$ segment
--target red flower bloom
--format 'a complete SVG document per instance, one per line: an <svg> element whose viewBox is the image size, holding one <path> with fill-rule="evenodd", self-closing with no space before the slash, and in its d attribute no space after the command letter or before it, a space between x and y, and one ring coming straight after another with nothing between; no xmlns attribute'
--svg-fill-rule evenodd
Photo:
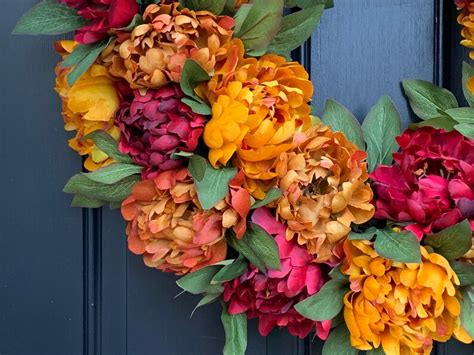
<svg viewBox="0 0 474 355"><path fill-rule="evenodd" d="M139 11L139 7L136 0L59 0L59 2L77 10L79 15L92 21L89 24L77 30L75 40L80 43L85 44L93 43L104 39L108 37L108 33L110 29L119 28L126 26L130 23L133 18Z"/></svg>
<svg viewBox="0 0 474 355"><path fill-rule="evenodd" d="M286 227L277 221L268 209L260 208L255 211L252 217L253 221L274 236L279 248L281 263L281 270L270 270L265 273L260 272L257 268L251 265L246 273L237 279L224 284L224 301L228 303L228 313L233 314L246 313L248 318L259 318L259 331L262 336L267 336L275 326L287 327L290 334L304 338L315 327L318 336L323 340L328 337L331 321L315 322L302 316L295 310L294 305L318 291L324 283L322 272L319 265L312 263L313 258L304 247L299 246L295 241L287 241L285 237Z"/></svg>
<svg viewBox="0 0 474 355"><path fill-rule="evenodd" d="M192 152L197 148L199 138L203 132L204 122L203 116L194 113L191 108L181 102L184 95L177 84L172 84L156 90L149 90L143 97L138 89L133 92L133 96L130 100L124 99L121 105L121 109L116 118L116 122L122 133L119 147L122 152L130 155L135 162L144 167L142 174L145 179L154 179L160 171L173 170L183 165L183 159L171 159L171 155L177 151Z"/></svg>
<svg viewBox="0 0 474 355"><path fill-rule="evenodd" d="M456 131L447 132L429 127L422 127L415 131L407 130L397 139L401 149L399 153L394 154L395 165L389 166L379 166L371 175L376 196L376 218L388 219L400 222L408 222L406 229L410 230L420 239L426 234L438 231L457 223L466 218L470 220L474 231L474 141L463 136Z"/></svg>

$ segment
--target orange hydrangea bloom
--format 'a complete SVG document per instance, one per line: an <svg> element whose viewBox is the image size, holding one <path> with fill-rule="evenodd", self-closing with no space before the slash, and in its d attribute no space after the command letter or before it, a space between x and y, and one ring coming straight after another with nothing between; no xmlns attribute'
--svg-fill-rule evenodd
<svg viewBox="0 0 474 355"><path fill-rule="evenodd" d="M233 33L234 20L226 16L217 16L207 11L193 11L186 8L178 9L179 3L175 2L171 4L149 5L143 15L145 23L136 27L128 38L120 36L122 42L112 46L102 55L102 59L110 66L109 70L112 75L122 78L128 81L133 89L142 88L159 88L171 82L179 82L182 69L186 59L191 58L195 60L209 73L213 71L217 62L224 59L227 55L225 44L230 41Z"/></svg>
<svg viewBox="0 0 474 355"><path fill-rule="evenodd" d="M246 225L246 217L250 209L250 197L246 191L239 187L239 175L230 183L231 191L229 195L212 209L207 211L202 209L198 199L194 183L188 171L184 169L161 172L154 180L147 180L139 182L133 187L132 194L123 202L121 210L123 217L128 223L126 231L128 236L128 247L134 254L144 254L144 261L147 266L181 275L221 261L226 258L227 245L224 236L227 229L231 227L240 238L245 233Z"/></svg>
<svg viewBox="0 0 474 355"><path fill-rule="evenodd" d="M63 117L66 131L76 131L75 137L69 140L69 146L80 154L88 156L84 164L86 169L92 171L113 162L108 156L95 146L94 141L81 139L86 135L97 130L102 130L106 131L118 140L120 133L119 129L114 126L115 115L119 108L119 97L113 80L109 74L107 68L98 64L94 64L76 81L72 87L68 85L67 79L70 69L61 67L62 61L56 67L56 89L62 100ZM64 59L71 53L77 44L73 41L58 41L55 47Z"/></svg>
<svg viewBox="0 0 474 355"><path fill-rule="evenodd" d="M275 55L265 55L259 59L251 58L244 58L244 49L241 41L235 38L229 49L230 56L219 66L208 84L197 89L198 93L208 99L212 106L212 118L205 127L204 138L206 145L210 148L209 159L213 166L224 165L234 156L233 164L241 168L246 176L246 186L256 198L263 198L266 192L273 184L276 174L268 170L280 154L293 148L293 136L298 129L308 129L310 125L310 108L308 104L313 93L313 87L304 68L296 62L288 62L282 57Z"/></svg>
<svg viewBox="0 0 474 355"><path fill-rule="evenodd" d="M367 154L361 151L340 132L333 132L326 126L318 125L304 133L298 133L294 139L299 144L294 150L280 154L274 170L278 177L278 186L285 192L278 202L277 211L278 217L287 223L287 239L297 238L299 245L306 245L309 252L315 255L315 262L327 262L333 264L339 261L340 250L338 246L349 233L351 224L363 224L372 218L374 214L374 207L371 203L373 197L373 193L367 181L368 177L366 161Z"/></svg>
<svg viewBox="0 0 474 355"><path fill-rule="evenodd" d="M347 241L343 244L346 257L341 268L342 273L349 276L351 291L344 296L344 319L349 330L352 346L360 350L370 350L381 346L386 354L430 354L434 341L446 343L453 335L461 341L469 344L472 340L460 324L460 304L456 290L459 285L459 280L446 259L438 254L429 252L421 246L422 263L418 264L409 264L391 261L379 256L373 248L372 242L363 240L359 241Z"/></svg>
<svg viewBox="0 0 474 355"><path fill-rule="evenodd" d="M457 19L459 24L463 26L461 33L463 39L460 43L468 48L473 49L470 53L471 59L474 59L474 1L472 0L457 0L456 3L461 11Z"/></svg>

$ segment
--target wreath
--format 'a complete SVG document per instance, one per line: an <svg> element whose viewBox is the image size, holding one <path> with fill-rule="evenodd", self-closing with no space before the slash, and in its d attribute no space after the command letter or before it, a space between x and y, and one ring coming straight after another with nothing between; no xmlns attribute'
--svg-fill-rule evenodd
<svg viewBox="0 0 474 355"><path fill-rule="evenodd" d="M430 353L434 342L447 342L451 337L470 344L474 336L474 250L472 244L474 221L474 67L463 63L463 90L470 107L460 107L453 93L423 80L404 80L403 88L413 112L421 120L402 131L400 115L389 97L382 97L360 125L351 112L334 100L327 101L321 119L313 115L310 103L314 88L304 67L290 58L290 53L310 37L324 10L334 6L330 0L179 0L44 0L21 17L13 33L21 34L58 34L75 31L74 40L60 40L54 47L63 58L56 68L56 90L61 98L65 129L74 133L68 145L84 157L84 170L71 178L63 190L73 195L73 207L97 208L106 205L122 210L130 252L142 256L146 266L181 276L176 283L186 292L203 296L195 308L220 300L226 337L225 354L245 354L247 319L258 318L260 332L264 337L275 327L285 327L292 335L304 338L313 331L325 342L323 354L351 354L361 350L399 354ZM457 0L464 46L474 48L474 0Z"/></svg>

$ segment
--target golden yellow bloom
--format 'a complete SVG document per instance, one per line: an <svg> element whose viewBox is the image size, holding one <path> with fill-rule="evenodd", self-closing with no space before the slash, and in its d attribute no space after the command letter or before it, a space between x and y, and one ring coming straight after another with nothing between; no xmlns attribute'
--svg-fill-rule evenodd
<svg viewBox="0 0 474 355"><path fill-rule="evenodd" d="M458 6L461 10L460 14L459 14L457 19L459 24L463 26L461 33L463 39L460 43L468 48L474 49L474 5L474 1L470 0L461 0L457 2ZM471 59L474 59L474 50L470 52Z"/></svg>
<svg viewBox="0 0 474 355"><path fill-rule="evenodd" d="M473 95L474 93L474 76L472 77L468 80L467 85L468 89L470 90Z"/></svg>
<svg viewBox="0 0 474 355"><path fill-rule="evenodd" d="M75 137L69 140L69 146L81 155L88 155L85 164L86 169L92 171L113 162L108 156L96 147L93 141L81 139L86 135L97 130L104 130L118 140L120 133L118 128L114 126L114 119L119 106L119 98L113 81L108 73L107 68L101 65L94 64L76 81L72 87L68 85L67 79L70 69L61 68L62 61L56 68L57 79L55 88L62 100L63 117L66 131L76 131ZM77 44L73 41L60 41L56 46L64 60Z"/></svg>
<svg viewBox="0 0 474 355"><path fill-rule="evenodd" d="M103 53L102 58L110 67L110 73L114 76L122 78L128 81L133 89L140 88L159 88L171 82L179 82L182 69L186 59L191 58L195 60L209 73L213 71L217 62L224 59L228 55L224 45L230 41L233 33L234 20L226 16L217 16L207 11L200 11L196 12L185 8L178 9L179 3L175 2L171 4L149 5L143 15L145 23L136 27L132 32L129 38L120 43L113 45Z"/></svg>
<svg viewBox="0 0 474 355"><path fill-rule="evenodd" d="M271 180L277 177L275 173L268 170L280 154L293 148L293 136L298 129L308 129L310 125L310 108L308 104L313 92L313 87L304 68L296 62L288 62L282 57L274 55L265 55L259 59L243 57L244 51L242 41L234 40L231 44L230 55L224 63L216 69L215 74L205 88L201 86L197 91L200 95L206 96L212 106L212 117L204 131L204 141L210 149L209 158L212 165L225 165L234 156L233 163L244 171L247 180L246 185L255 197L263 198L266 192L272 185Z"/></svg>
<svg viewBox="0 0 474 355"><path fill-rule="evenodd" d="M332 132L328 127L319 125L304 133L298 133L295 138L298 145L294 150L282 153L279 157L274 169L278 177L278 186L285 192L278 202L277 211L278 216L287 223L287 239L297 238L298 244L305 245L310 253L315 256L315 262L328 262L332 264L337 263L341 255L340 244L349 233L351 224L363 224L372 218L374 214L374 207L371 203L374 195L367 181L368 177L366 162L367 154L361 151L340 132Z"/></svg>
<svg viewBox="0 0 474 355"><path fill-rule="evenodd" d="M343 244L346 256L341 269L342 273L349 276L351 291L344 296L344 318L350 333L352 346L360 350L368 350L382 346L385 353L393 355L404 354L430 354L434 341L446 343L453 335L459 340L469 344L472 340L460 324L460 303L457 297L458 278L445 258L438 254L429 252L421 246L422 263L418 264L409 264L391 261L379 256L375 251L370 241L347 241Z"/></svg>

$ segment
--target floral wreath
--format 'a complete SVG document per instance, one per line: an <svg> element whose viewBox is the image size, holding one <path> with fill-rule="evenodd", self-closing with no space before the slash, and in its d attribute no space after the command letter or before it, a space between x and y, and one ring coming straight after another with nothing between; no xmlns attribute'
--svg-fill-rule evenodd
<svg viewBox="0 0 474 355"><path fill-rule="evenodd" d="M19 19L14 34L57 34L75 31L74 39L55 43L62 60L56 67L56 92L61 96L65 129L75 133L68 145L84 157L84 171L72 177L63 190L74 195L72 206L97 208L107 204L119 208L127 224L128 247L150 267L182 276L176 283L185 291L202 296L196 308L219 300L223 306L222 321L226 334L225 354L245 354L247 319L258 318L260 333L265 336L275 327L286 327L292 335L303 338L313 331L325 342L323 354L355 353L359 350L383 350L386 354L430 353L434 342L445 342L453 337L468 344L474 338L474 251L472 244L474 221L474 67L463 63L463 90L470 107L460 107L452 92L422 80L404 80L403 87L413 112L422 120L402 132L399 112L388 97L382 97L361 124L341 104L328 99L321 120L310 113L313 86L304 67L288 55L310 37L324 10L333 6L330 0L174 0L44 0ZM474 49L474 0L456 0L464 45Z"/></svg>

